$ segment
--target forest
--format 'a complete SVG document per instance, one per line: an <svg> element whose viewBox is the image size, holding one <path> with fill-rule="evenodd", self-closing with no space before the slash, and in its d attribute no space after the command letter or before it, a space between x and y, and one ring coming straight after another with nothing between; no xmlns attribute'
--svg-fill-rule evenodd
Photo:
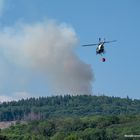
<svg viewBox="0 0 140 140"><path fill-rule="evenodd" d="M0 135L0 139L3 140L135 140L140 139L136 137L135 139L126 137L124 136L129 135L139 135L140 133L140 115L123 115L115 116L117 115L105 116L101 116L95 115L97 116L83 117L69 117L61 118L61 117L53 119L37 120L31 121L26 124L20 124L20 122L17 122L17 124L10 127L6 129L1 130Z"/></svg>
<svg viewBox="0 0 140 140"><path fill-rule="evenodd" d="M124 98L117 97L99 96L84 95L78 96L71 96L67 95L65 96L44 97L35 98L23 99L22 99L18 101L6 102L1 103L0 106L0 121L4 121L25 120L39 120L51 118L62 117L81 117L95 115L111 115L132 114L139 114L140 112L140 100L136 99L133 100L128 97Z"/></svg>
<svg viewBox="0 0 140 140"><path fill-rule="evenodd" d="M0 130L0 140L132 140L135 139L126 135L140 135L140 100L136 99L130 99L129 97L123 98L118 97L98 96L85 95L75 96L71 96L67 95L65 96L42 97L36 98L22 99L18 101L4 102L0 104L0 121L16 121L16 124L11 125L9 128L3 129ZM135 137L136 140L140 137Z"/></svg>

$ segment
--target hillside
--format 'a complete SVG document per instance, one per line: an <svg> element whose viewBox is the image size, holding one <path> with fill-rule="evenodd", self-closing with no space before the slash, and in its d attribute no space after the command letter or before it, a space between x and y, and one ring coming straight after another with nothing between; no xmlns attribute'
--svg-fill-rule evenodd
<svg viewBox="0 0 140 140"><path fill-rule="evenodd" d="M23 99L18 101L6 102L0 104L0 120L2 125L9 124L14 121L13 125L5 129L1 129L0 134L0 140L119 140L130 140L134 138L125 137L125 135L140 135L140 100L133 100L129 98L125 98L102 96L88 96L84 95L78 96L72 96L66 95L68 96L43 97L37 98L30 98L25 100ZM140 138L135 138L136 140Z"/></svg>
<svg viewBox="0 0 140 140"><path fill-rule="evenodd" d="M139 138L140 137L134 138L129 138L124 136L128 135L139 135L140 133L140 115L120 115L118 116L94 116L78 118L70 117L62 118L48 119L40 121L32 121L27 124L18 124L7 129L1 130L0 135L0 139L3 140L138 140Z"/></svg>
<svg viewBox="0 0 140 140"><path fill-rule="evenodd" d="M136 99L133 100L129 98L110 97L106 96L88 96L84 95L78 96L72 96L66 95L68 96L58 96L50 97L30 98L25 100L23 99L18 101L6 102L0 104L0 121L5 121L26 120L40 120L59 117L81 117L95 115L111 115L140 114L140 100L136 100Z"/></svg>

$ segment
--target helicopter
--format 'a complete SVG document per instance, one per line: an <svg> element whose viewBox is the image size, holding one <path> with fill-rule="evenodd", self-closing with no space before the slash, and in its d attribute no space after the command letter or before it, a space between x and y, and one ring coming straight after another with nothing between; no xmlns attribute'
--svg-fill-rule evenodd
<svg viewBox="0 0 140 140"><path fill-rule="evenodd" d="M109 43L116 42L116 40L109 41L105 41L105 38L103 42L100 37L99 39L99 43L93 44L88 44L82 45L83 47L92 46L96 46L97 45L96 51L96 55L99 54L102 56L102 54L106 53L105 52L104 45L105 43ZM107 60L104 58L102 58L102 62L105 62Z"/></svg>

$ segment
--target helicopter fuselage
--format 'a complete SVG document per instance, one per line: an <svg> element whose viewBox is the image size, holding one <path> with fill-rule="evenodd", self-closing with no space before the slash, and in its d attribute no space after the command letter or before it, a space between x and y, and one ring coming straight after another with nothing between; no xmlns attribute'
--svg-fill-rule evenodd
<svg viewBox="0 0 140 140"><path fill-rule="evenodd" d="M99 43L98 47L96 49L96 54L102 54L103 53L104 55L104 42L100 42L102 43Z"/></svg>

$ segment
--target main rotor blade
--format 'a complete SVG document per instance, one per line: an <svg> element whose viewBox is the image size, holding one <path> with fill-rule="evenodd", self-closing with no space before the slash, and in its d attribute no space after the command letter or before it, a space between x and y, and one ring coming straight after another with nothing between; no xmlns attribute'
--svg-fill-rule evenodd
<svg viewBox="0 0 140 140"><path fill-rule="evenodd" d="M86 44L81 46L85 47L88 46L94 46L99 44Z"/></svg>
<svg viewBox="0 0 140 140"><path fill-rule="evenodd" d="M110 41L106 41L103 43L108 43L115 42L118 40L114 40Z"/></svg>

